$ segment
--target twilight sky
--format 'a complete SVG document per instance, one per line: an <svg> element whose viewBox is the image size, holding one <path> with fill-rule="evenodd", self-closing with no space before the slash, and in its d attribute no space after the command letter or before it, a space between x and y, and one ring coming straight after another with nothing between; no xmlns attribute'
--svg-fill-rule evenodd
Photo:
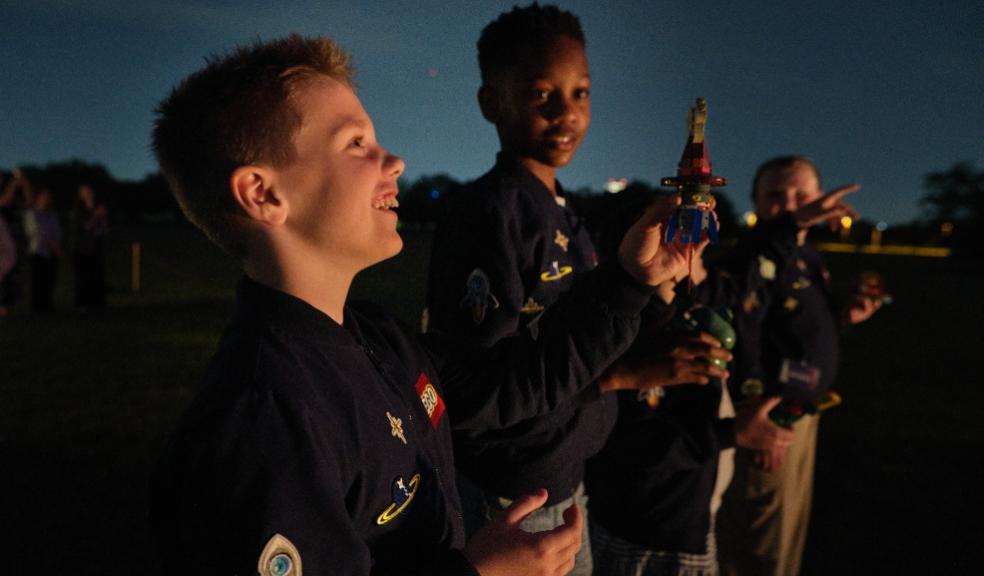
<svg viewBox="0 0 984 576"><path fill-rule="evenodd" d="M782 153L804 153L818 161L825 188L856 181L864 185L853 201L865 218L897 224L918 217L923 175L968 159L984 170L984 4L980 0L779 2L749 1L672 2L667 1L558 1L581 18L587 37L593 84L593 120L589 135L571 165L558 174L565 187L600 189L609 176L650 181L673 174L686 137L686 110L698 95L709 99L707 137L715 171L732 181L723 191L741 211L748 208L749 182L759 162ZM353 53L361 99L373 118L382 145L406 159L408 178L442 172L464 181L489 169L498 146L493 128L481 118L474 96L479 83L475 44L484 25L517 2L481 1L266 1L37 0L0 2L0 168L77 158L104 164L117 179L139 179L156 169L148 144L155 105L175 83L201 66L205 56L257 38L267 39L294 32L332 36Z"/></svg>

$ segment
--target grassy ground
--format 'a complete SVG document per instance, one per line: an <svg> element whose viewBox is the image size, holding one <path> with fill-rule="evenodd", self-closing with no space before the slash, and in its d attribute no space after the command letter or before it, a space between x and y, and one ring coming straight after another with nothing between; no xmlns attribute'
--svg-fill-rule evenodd
<svg viewBox="0 0 984 576"><path fill-rule="evenodd" d="M62 311L47 318L31 318L22 307L0 324L0 521L6 528L2 551L4 574L158 574L145 517L145 489L156 454L187 401L229 315L237 270L190 228L163 226L141 230L117 230L109 253L110 309L97 315L69 312L71 272L65 265L57 298ZM956 261L832 254L829 261L836 277L870 268L883 270L896 301L870 323L846 334L841 386L846 403L823 417L818 458L816 508L807 557L808 574L895 573L981 573L984 569L984 531L978 519L984 508L979 486L984 478L984 390L972 376L981 348L983 274ZM408 233L405 254L359 277L352 295L380 301L415 326L422 304L429 237ZM133 240L143 244L142 291L130 293L129 246Z"/></svg>

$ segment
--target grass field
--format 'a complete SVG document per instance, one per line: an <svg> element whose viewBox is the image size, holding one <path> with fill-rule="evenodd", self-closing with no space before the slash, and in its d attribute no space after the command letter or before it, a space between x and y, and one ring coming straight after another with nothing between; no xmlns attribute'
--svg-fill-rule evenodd
<svg viewBox="0 0 984 576"><path fill-rule="evenodd" d="M57 298L62 311L47 318L31 318L22 308L0 322L0 520L4 528L1 574L148 575L158 574L146 520L145 488L157 453L187 401L231 311L236 269L191 228L164 225L138 230L116 230L109 255L110 309L98 315L69 312L69 267L65 265ZM886 256L829 255L833 276L847 277L865 269L881 269L896 300L869 323L846 333L839 386L846 403L824 416L820 434L815 511L806 560L806 574L903 573L984 574L984 494L984 394L977 368L982 352L984 273L960 261ZM408 233L405 254L359 276L352 295L381 301L406 321L416 324L422 305L429 236ZM142 244L142 291L130 293L130 242Z"/></svg>

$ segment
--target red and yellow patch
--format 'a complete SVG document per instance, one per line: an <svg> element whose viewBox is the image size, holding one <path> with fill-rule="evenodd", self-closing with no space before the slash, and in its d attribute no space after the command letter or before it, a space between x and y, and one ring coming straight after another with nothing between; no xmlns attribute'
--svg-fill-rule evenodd
<svg viewBox="0 0 984 576"><path fill-rule="evenodd" d="M437 428L439 422L441 417L445 411L445 404L434 386L429 380L425 373L421 373L416 383L415 387L420 397L422 403L429 417L433 427Z"/></svg>

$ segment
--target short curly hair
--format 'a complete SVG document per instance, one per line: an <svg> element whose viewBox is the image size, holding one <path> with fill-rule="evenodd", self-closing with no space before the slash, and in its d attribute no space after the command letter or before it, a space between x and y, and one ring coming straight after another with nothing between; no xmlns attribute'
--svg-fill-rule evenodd
<svg viewBox="0 0 984 576"><path fill-rule="evenodd" d="M530 52L540 51L552 40L558 36L568 36L586 48L586 40L580 21L576 15L552 5L541 6L537 2L522 8L515 5L511 11L503 13L484 28L477 44L479 65L483 83L488 83L498 72L515 68L525 60Z"/></svg>
<svg viewBox="0 0 984 576"><path fill-rule="evenodd" d="M287 37L236 48L230 53L208 59L206 67L186 78L159 104L153 135L153 148L162 172L185 215L219 246L236 256L242 254L233 221L235 203L228 189L231 173L240 166L262 163L278 167L289 163L296 153L292 138L303 120L293 104L297 93L307 82L319 76L328 76L353 87L353 71L348 54L330 39L319 37L307 38L294 34Z"/></svg>

